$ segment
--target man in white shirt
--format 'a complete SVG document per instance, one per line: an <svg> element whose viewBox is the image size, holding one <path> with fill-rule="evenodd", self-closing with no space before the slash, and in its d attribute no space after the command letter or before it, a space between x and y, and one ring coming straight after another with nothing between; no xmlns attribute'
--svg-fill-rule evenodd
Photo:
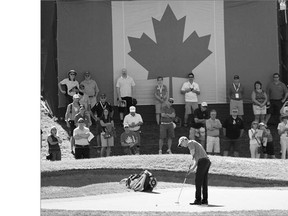
<svg viewBox="0 0 288 216"><path fill-rule="evenodd" d="M187 127L188 118L190 114L193 114L193 111L198 108L198 95L200 95L200 90L199 85L195 82L194 81L194 75L192 72L188 74L188 81L184 83L183 84L181 90L181 94L184 94L185 98L185 107L184 122L184 126Z"/></svg>
<svg viewBox="0 0 288 216"><path fill-rule="evenodd" d="M133 78L127 75L127 71L124 67L122 70L122 74L120 78L119 77L116 84L117 96L117 100L120 104L121 101L125 101L126 105L127 106L119 106L120 121L122 122L123 121L124 113L127 113L129 108L133 105L133 93L135 85Z"/></svg>
<svg viewBox="0 0 288 216"><path fill-rule="evenodd" d="M87 70L84 74L84 79L80 84L84 85L84 93L88 95L90 104L91 104L91 108L93 108L97 102L97 96L99 92L99 89L97 84L95 80L91 79L91 73L88 71Z"/></svg>
<svg viewBox="0 0 288 216"><path fill-rule="evenodd" d="M136 113L136 107L132 106L129 109L130 113L129 114L125 116L123 123L125 125L129 125L129 127L130 131L134 131L137 135L138 139L138 146L140 146L140 128L143 123L143 120L140 114Z"/></svg>
<svg viewBox="0 0 288 216"><path fill-rule="evenodd" d="M90 157L89 144L88 138L90 137L90 130L86 127L85 126L85 122L83 118L79 118L78 122L77 120L78 126L78 127L74 129L73 134L73 136L75 140L75 159L89 158ZM73 150L73 145L72 147L72 152Z"/></svg>

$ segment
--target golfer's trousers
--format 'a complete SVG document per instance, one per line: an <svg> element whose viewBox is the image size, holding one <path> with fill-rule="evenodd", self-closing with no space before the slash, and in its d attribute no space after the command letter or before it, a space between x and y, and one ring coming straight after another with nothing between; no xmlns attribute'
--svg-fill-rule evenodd
<svg viewBox="0 0 288 216"><path fill-rule="evenodd" d="M203 198L202 200L207 201L208 201L208 173L211 163L209 159L210 158L202 158L198 160L198 161L195 179L195 184L196 188L195 197L196 201L201 201L201 188L202 188Z"/></svg>

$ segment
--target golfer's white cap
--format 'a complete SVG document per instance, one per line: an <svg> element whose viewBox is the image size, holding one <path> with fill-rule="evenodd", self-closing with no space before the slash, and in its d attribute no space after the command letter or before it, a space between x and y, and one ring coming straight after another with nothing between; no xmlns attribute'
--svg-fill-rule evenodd
<svg viewBox="0 0 288 216"><path fill-rule="evenodd" d="M136 112L136 107L135 106L131 106L129 109L130 112Z"/></svg>
<svg viewBox="0 0 288 216"><path fill-rule="evenodd" d="M179 138L178 143L178 147L181 147L181 143L185 140L188 140L188 138L184 136L183 136Z"/></svg>

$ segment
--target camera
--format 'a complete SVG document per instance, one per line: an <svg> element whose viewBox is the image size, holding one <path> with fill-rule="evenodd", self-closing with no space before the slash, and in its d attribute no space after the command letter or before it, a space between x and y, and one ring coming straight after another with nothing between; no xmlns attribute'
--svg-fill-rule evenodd
<svg viewBox="0 0 288 216"><path fill-rule="evenodd" d="M191 91L195 90L193 89L195 88L190 88Z"/></svg>

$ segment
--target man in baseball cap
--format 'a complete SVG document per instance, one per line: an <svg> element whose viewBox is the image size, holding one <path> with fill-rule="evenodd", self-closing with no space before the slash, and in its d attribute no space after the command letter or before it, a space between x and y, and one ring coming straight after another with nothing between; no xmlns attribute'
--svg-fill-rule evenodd
<svg viewBox="0 0 288 216"><path fill-rule="evenodd" d="M184 147L189 149L192 156L192 162L189 168L189 170L188 175L196 170L195 175L195 188L196 186L195 200L192 204L191 202L190 205L208 205L208 173L211 163L202 145L196 141L194 140L189 140L187 137L183 136L179 138L178 143L178 147ZM201 200L201 190L203 195Z"/></svg>

